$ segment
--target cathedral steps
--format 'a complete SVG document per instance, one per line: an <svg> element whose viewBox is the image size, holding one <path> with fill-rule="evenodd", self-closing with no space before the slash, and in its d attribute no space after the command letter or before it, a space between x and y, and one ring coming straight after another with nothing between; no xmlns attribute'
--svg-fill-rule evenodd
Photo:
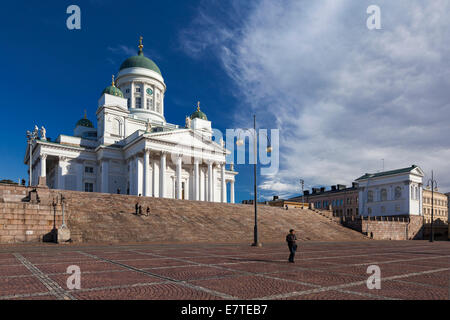
<svg viewBox="0 0 450 320"><path fill-rule="evenodd" d="M32 189L21 187L7 188L0 185L0 243L11 242L25 242L40 241L44 235L52 230L55 218L57 228L62 224L60 195L65 196L65 206L66 222L71 231L72 241L77 242L108 242L113 243L130 242L177 243L211 242L216 243L249 243L253 242L254 207L250 205L214 203L191 201L93 193L87 193L37 188L38 203L33 203L23 200ZM261 242L283 242L289 229L294 228L300 240L331 241L358 241L366 239L362 234L339 225L312 211L305 209L285 209L267 206L258 206L259 233ZM134 215L136 202L142 206L143 215L150 208L149 216L138 216ZM54 216L52 203L56 200L56 218ZM33 231L32 235L26 235L26 231Z"/></svg>

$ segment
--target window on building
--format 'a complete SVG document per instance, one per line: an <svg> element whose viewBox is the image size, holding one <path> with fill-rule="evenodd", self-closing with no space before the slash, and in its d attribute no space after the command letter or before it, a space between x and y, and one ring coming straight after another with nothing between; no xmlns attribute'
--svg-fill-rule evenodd
<svg viewBox="0 0 450 320"><path fill-rule="evenodd" d="M383 201L387 201L387 191L386 189L382 189L380 193L380 200Z"/></svg>
<svg viewBox="0 0 450 320"><path fill-rule="evenodd" d="M93 183L85 183L85 192L93 192Z"/></svg>
<svg viewBox="0 0 450 320"><path fill-rule="evenodd" d="M93 173L94 172L94 168L92 167L90 167L86 166L85 169L85 173Z"/></svg>
<svg viewBox="0 0 450 320"><path fill-rule="evenodd" d="M373 191L369 190L371 191L368 191L367 196L367 202L373 202Z"/></svg>
<svg viewBox="0 0 450 320"><path fill-rule="evenodd" d="M402 188L399 186L395 188L395 199L397 200L401 198L402 196Z"/></svg>
<svg viewBox="0 0 450 320"><path fill-rule="evenodd" d="M126 89L125 92L126 93L130 93L130 89Z"/></svg>
<svg viewBox="0 0 450 320"><path fill-rule="evenodd" d="M141 103L141 99L140 97L136 97L135 100L135 108L140 108L142 107Z"/></svg>
<svg viewBox="0 0 450 320"><path fill-rule="evenodd" d="M368 210L368 214L371 215L372 213L372 208L369 207Z"/></svg>
<svg viewBox="0 0 450 320"><path fill-rule="evenodd" d="M147 108L148 110L152 110L153 100L154 99L148 98L147 99Z"/></svg>
<svg viewBox="0 0 450 320"><path fill-rule="evenodd" d="M141 92L141 88L140 87L136 87L135 90L136 93L140 93Z"/></svg>

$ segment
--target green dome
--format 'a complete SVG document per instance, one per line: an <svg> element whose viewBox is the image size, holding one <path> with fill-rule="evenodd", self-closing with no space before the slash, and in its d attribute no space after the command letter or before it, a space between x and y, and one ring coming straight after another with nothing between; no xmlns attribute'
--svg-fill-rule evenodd
<svg viewBox="0 0 450 320"><path fill-rule="evenodd" d="M158 66L150 59L144 56L143 52L141 50L138 55L129 58L123 62L120 68L120 70L124 70L123 69L136 67L145 68L156 72L161 75L162 75L160 70Z"/></svg>
<svg viewBox="0 0 450 320"><path fill-rule="evenodd" d="M116 96L123 98L124 98L124 96L121 90L113 85L109 86L103 90L102 94L106 94L105 93Z"/></svg>
<svg viewBox="0 0 450 320"><path fill-rule="evenodd" d="M208 119L205 113L204 113L200 110L200 106L198 105L197 109L190 117L191 121L192 120L196 118L200 118L199 119L205 120L207 121Z"/></svg>
<svg viewBox="0 0 450 320"><path fill-rule="evenodd" d="M76 124L76 126L81 126L90 128L94 128L94 126L91 121L86 118L82 118L84 119L80 119Z"/></svg>

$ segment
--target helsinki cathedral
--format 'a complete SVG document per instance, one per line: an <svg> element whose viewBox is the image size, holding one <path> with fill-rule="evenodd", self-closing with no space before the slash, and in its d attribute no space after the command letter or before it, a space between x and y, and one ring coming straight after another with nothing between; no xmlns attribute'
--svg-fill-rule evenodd
<svg viewBox="0 0 450 320"><path fill-rule="evenodd" d="M229 152L222 143L218 143L213 140L211 123L200 109L200 103L190 117L187 117L185 126L174 125L166 122L164 115L164 98L166 87L161 71L155 63L144 55L141 36L138 54L127 59L122 64L116 79L113 78L111 85L104 89L98 101L97 115L97 129L86 116L77 122L72 136L60 134L54 142L46 138L45 128L42 127L40 137L36 137L38 128L34 132L35 139L29 139L24 162L31 168L30 185L46 185L50 188L89 192L112 193L215 202L234 202L234 184L236 173L232 165L226 169L226 157Z"/></svg>

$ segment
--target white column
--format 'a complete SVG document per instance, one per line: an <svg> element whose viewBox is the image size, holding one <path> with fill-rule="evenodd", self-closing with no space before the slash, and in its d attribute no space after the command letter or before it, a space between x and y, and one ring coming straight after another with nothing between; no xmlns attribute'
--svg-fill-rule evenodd
<svg viewBox="0 0 450 320"><path fill-rule="evenodd" d="M129 193L130 195L134 194L133 190L134 186L133 181L133 158L130 158L128 161L129 172L129 176L128 180L129 184L128 189L129 187Z"/></svg>
<svg viewBox="0 0 450 320"><path fill-rule="evenodd" d="M159 195L159 187L158 170L157 161L152 161L152 196L154 197L158 197Z"/></svg>
<svg viewBox="0 0 450 320"><path fill-rule="evenodd" d="M130 108L135 108L135 91L134 82L131 82L131 84L130 91L131 89L130 96Z"/></svg>
<svg viewBox="0 0 450 320"><path fill-rule="evenodd" d="M193 194L195 202L200 200L200 194L199 167L199 161L198 159L194 159L194 182L194 187Z"/></svg>
<svg viewBox="0 0 450 320"><path fill-rule="evenodd" d="M182 185L181 181L182 169L182 159L181 155L178 155L176 159L176 188L175 186L176 192L176 199L182 199Z"/></svg>
<svg viewBox="0 0 450 320"><path fill-rule="evenodd" d="M234 184L234 180L231 180L230 183L230 203L235 203L235 195Z"/></svg>
<svg viewBox="0 0 450 320"><path fill-rule="evenodd" d="M199 201L204 201L205 199L205 179L203 169L201 165L199 168Z"/></svg>
<svg viewBox="0 0 450 320"><path fill-rule="evenodd" d="M149 171L150 167L150 150L146 149L144 152L144 196L148 197L151 196L150 189L150 175Z"/></svg>
<svg viewBox="0 0 450 320"><path fill-rule="evenodd" d="M208 194L207 201L212 202L213 200L213 178L212 176L213 172L212 163L210 160L208 163Z"/></svg>
<svg viewBox="0 0 450 320"><path fill-rule="evenodd" d="M136 172L135 177L136 181L136 195L143 195L143 176L144 178L143 169L143 158L139 156L136 156Z"/></svg>
<svg viewBox="0 0 450 320"><path fill-rule="evenodd" d="M76 190L79 191L84 191L83 185L83 174L84 176L83 168L83 164L82 162L78 162L77 164L76 162Z"/></svg>
<svg viewBox="0 0 450 320"><path fill-rule="evenodd" d="M225 179L225 163L222 163L221 168L221 201L224 203L228 202L227 201L226 182Z"/></svg>
<svg viewBox="0 0 450 320"><path fill-rule="evenodd" d="M45 154L41 154L40 159L40 177L45 178L46 176L46 163L47 155Z"/></svg>
<svg viewBox="0 0 450 320"><path fill-rule="evenodd" d="M166 195L165 189L166 185L165 181L166 161L166 153L164 152L161 153L160 164L160 194L159 194L161 198L164 198Z"/></svg>
<svg viewBox="0 0 450 320"><path fill-rule="evenodd" d="M104 193L108 193L109 191L109 161L105 159L103 159L101 163L101 171L102 169L101 178L101 192Z"/></svg>

